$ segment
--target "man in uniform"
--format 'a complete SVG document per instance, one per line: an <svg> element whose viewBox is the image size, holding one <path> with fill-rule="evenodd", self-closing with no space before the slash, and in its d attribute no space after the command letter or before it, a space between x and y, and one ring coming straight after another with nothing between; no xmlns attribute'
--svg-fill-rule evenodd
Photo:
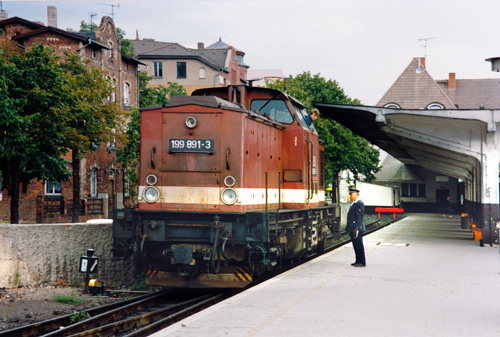
<svg viewBox="0 0 500 337"><path fill-rule="evenodd" d="M355 252L356 260L351 265L355 267L365 267L366 265L365 255L363 243L362 238L363 234L366 230L364 222L364 213L365 207L363 202L359 198L359 190L353 188L349 188L349 193L352 203L348 211L347 217L347 221L346 232L350 235L353 246Z"/></svg>

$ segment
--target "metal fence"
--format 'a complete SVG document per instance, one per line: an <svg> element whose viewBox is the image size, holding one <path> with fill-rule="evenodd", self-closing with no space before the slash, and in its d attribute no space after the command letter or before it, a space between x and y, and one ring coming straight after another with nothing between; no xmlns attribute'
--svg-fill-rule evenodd
<svg viewBox="0 0 500 337"><path fill-rule="evenodd" d="M40 196L37 198L36 209L36 223L68 223L72 222L73 200L62 197L52 197ZM105 199L80 199L80 208L79 221L84 221L95 218L102 218L105 214Z"/></svg>

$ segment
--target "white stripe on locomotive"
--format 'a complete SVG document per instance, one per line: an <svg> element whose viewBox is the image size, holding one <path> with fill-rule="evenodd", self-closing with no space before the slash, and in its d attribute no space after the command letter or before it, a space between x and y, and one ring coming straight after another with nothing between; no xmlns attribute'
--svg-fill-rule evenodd
<svg viewBox="0 0 500 337"><path fill-rule="evenodd" d="M157 186L161 194L158 203L195 204L205 204L209 205L222 204L220 197L221 191L225 188L215 187L200 187L166 186ZM308 200L308 190L304 189L281 189L281 203L292 204L294 203L301 204L308 202L317 202L326 200L324 190L320 190L312 195L312 198ZM265 188L235 188L239 196L236 205L265 205L266 201ZM268 204L277 204L279 201L279 189L268 189ZM144 189L148 186L139 186L139 202L146 202L142 197Z"/></svg>

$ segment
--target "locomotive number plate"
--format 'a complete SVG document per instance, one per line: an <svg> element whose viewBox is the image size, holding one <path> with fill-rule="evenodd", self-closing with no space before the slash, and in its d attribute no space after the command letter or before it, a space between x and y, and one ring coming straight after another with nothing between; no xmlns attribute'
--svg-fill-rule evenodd
<svg viewBox="0 0 500 337"><path fill-rule="evenodd" d="M210 139L170 139L169 146L169 150L173 152L214 152L214 140Z"/></svg>

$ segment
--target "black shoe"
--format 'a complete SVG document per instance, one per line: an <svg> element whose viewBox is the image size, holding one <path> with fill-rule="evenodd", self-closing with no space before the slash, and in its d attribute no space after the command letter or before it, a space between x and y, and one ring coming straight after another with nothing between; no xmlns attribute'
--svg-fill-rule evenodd
<svg viewBox="0 0 500 337"><path fill-rule="evenodd" d="M355 266L357 263L356 261L355 263L351 263L351 266Z"/></svg>
<svg viewBox="0 0 500 337"><path fill-rule="evenodd" d="M366 264L356 263L352 265L355 267L366 267Z"/></svg>

